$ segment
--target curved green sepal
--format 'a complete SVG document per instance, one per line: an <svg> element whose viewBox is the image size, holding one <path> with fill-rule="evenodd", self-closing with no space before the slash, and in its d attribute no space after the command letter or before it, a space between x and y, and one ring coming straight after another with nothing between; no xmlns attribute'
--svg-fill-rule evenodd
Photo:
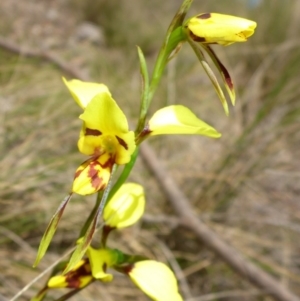
<svg viewBox="0 0 300 301"><path fill-rule="evenodd" d="M190 38L188 41L194 51L205 71L211 81L220 100L224 109L226 115L228 116L229 114L229 110L227 102L222 89L212 69L211 69L198 45L193 41Z"/></svg>
<svg viewBox="0 0 300 301"><path fill-rule="evenodd" d="M44 234L40 243L36 259L33 266L36 267L45 254L50 243L54 235L57 228L58 224L69 201L72 195L73 194L69 194L63 201L60 205L55 213L51 219L47 228Z"/></svg>
<svg viewBox="0 0 300 301"><path fill-rule="evenodd" d="M236 97L233 83L230 75L227 69L221 62L213 50L210 46L205 44L201 44L201 45L206 51L214 63L218 70L222 78L226 89L230 98L231 102L233 106L235 105L235 101Z"/></svg>
<svg viewBox="0 0 300 301"><path fill-rule="evenodd" d="M144 126L148 108L149 107L148 103L149 85L149 79L148 70L145 58L143 53L140 47L137 46L138 54L140 65L140 70L142 78L142 88L141 103L139 121L137 126L136 133L139 133L143 127Z"/></svg>

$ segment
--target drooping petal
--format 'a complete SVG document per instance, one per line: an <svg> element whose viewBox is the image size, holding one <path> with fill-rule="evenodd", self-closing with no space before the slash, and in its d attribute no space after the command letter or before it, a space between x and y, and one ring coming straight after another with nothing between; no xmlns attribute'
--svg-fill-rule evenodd
<svg viewBox="0 0 300 301"><path fill-rule="evenodd" d="M185 27L189 29L192 34L191 37L194 41L202 43L216 43L222 45L229 45L235 42L242 42L247 41L248 37L252 36L257 25L256 22L246 19L229 15L225 15L216 13L202 13L186 21Z"/></svg>
<svg viewBox="0 0 300 301"><path fill-rule="evenodd" d="M122 228L130 226L138 221L144 213L145 205L144 189L141 185L133 183L126 183L118 190L106 206L104 210L103 217L105 224L112 228Z"/></svg>
<svg viewBox="0 0 300 301"><path fill-rule="evenodd" d="M111 95L106 85L97 83L90 82L86 82L75 79L68 81L64 78L62 79L69 90L74 99L77 103L82 109L85 109L89 102L93 99L95 95L104 93L110 95Z"/></svg>
<svg viewBox="0 0 300 301"><path fill-rule="evenodd" d="M117 263L118 259L117 254L113 251L115 250L105 249L95 249L91 247L90 246L87 250L87 255L90 261L92 274L95 279L98 279L104 282L107 282L112 281L113 277L111 274L107 274L106 271L107 268L112 266Z"/></svg>
<svg viewBox="0 0 300 301"><path fill-rule="evenodd" d="M217 138L222 135L212 127L203 121L199 119L192 111L185 107L181 105L173 105L161 109L156 112L149 121L148 130L150 131L150 135L173 134L195 134L202 135L210 137Z"/></svg>
<svg viewBox="0 0 300 301"><path fill-rule="evenodd" d="M129 276L134 283L145 293L152 299L156 301L181 301L183 300L181 296L178 292L178 287L176 279L173 273L165 264L152 260L146 260L144 261L136 262L133 267L129 272Z"/></svg>
<svg viewBox="0 0 300 301"><path fill-rule="evenodd" d="M105 188L109 180L111 172L111 168L113 163L110 161L110 157L106 156L107 155L103 155L96 160L88 160L81 164L77 170L75 174L72 188L72 192L82 195L87 195L92 194L96 192Z"/></svg>

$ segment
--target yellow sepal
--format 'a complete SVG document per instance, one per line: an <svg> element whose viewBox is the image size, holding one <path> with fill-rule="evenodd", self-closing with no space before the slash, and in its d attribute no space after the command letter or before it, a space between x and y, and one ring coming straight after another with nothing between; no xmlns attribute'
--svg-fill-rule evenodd
<svg viewBox="0 0 300 301"><path fill-rule="evenodd" d="M202 135L210 137L217 138L222 135L212 127L203 121L198 118L192 111L185 107L181 105L173 105L161 109L156 112L149 121L149 127L150 135L173 134L187 134Z"/></svg>

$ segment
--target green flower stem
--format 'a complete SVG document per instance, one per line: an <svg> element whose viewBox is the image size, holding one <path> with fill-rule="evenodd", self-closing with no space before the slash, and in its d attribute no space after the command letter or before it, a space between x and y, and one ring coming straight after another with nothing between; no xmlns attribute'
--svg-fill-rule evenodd
<svg viewBox="0 0 300 301"><path fill-rule="evenodd" d="M136 133L139 134L143 129L145 125L146 118L149 107L155 92L160 82L165 67L168 61L170 55L180 42L185 40L186 37L181 28L183 21L188 10L193 1L194 0L184 0L181 6L171 22L166 34L166 36L159 52L154 68L152 76L148 93L143 90L142 95L141 107L139 121L137 126ZM144 90L146 86L144 85Z"/></svg>
<svg viewBox="0 0 300 301"><path fill-rule="evenodd" d="M167 43L164 43L162 47L156 62L153 73L151 81L150 86L148 97L148 102L150 103L162 77L165 67L171 54L176 48L178 44L186 39L186 37L183 33L182 28L183 27L179 26L175 29L171 28L173 30L170 35L167 36Z"/></svg>
<svg viewBox="0 0 300 301"><path fill-rule="evenodd" d="M95 205L92 211L86 221L80 232L80 234L79 238L85 235L92 221L95 217L97 211L102 213L103 209L105 206L116 192L126 180L128 177L136 161L139 150L138 146L135 151L131 157L131 161L125 165L125 166L122 172L117 181L109 191L105 189L108 193L104 199L104 191L99 191L97 197ZM103 208L99 209L100 205L101 203L101 207L104 206ZM117 165L115 165L115 168L117 168Z"/></svg>
<svg viewBox="0 0 300 301"><path fill-rule="evenodd" d="M100 247L104 249L105 247L106 249L106 245L107 239L111 231L115 229L116 228L110 228L109 226L105 225L104 226L102 229L102 233L101 238Z"/></svg>
<svg viewBox="0 0 300 301"><path fill-rule="evenodd" d="M86 232L89 226L94 218L97 211L100 205L103 194L104 191L99 191L97 195L96 203L95 204L93 209L89 215L85 223L81 229L80 233L78 238L83 237Z"/></svg>
<svg viewBox="0 0 300 301"><path fill-rule="evenodd" d="M118 167L118 165L114 164L112 168L111 175L108 183L106 189L105 189L102 197L101 200L99 208L99 214L102 215L104 208L109 198L110 193L112 186L112 184L113 176Z"/></svg>
<svg viewBox="0 0 300 301"><path fill-rule="evenodd" d="M137 135L141 132L145 123L147 113L149 105L148 99L149 91L149 79L148 70L145 58L143 53L141 49L138 46L138 53L140 64L140 70L142 77L142 92L141 97L140 112L140 116L138 124L135 133Z"/></svg>
<svg viewBox="0 0 300 301"><path fill-rule="evenodd" d="M127 179L132 169L135 164L139 152L139 148L137 145L136 149L132 155L131 158L130 162L126 164L122 172L117 181L111 189L107 198L107 203L109 202L112 197Z"/></svg>

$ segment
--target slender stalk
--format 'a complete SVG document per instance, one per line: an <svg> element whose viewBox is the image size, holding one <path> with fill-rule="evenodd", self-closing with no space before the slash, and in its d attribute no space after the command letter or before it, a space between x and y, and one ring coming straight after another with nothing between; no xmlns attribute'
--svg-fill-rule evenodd
<svg viewBox="0 0 300 301"><path fill-rule="evenodd" d="M151 102L155 92L160 82L165 67L168 61L169 56L176 47L180 41L184 40L185 38L181 31L181 26L188 10L193 1L194 0L184 0L182 4L172 20L167 31L164 41L161 47L158 55L156 60L150 83L149 92L145 94L142 100L139 121L137 127L136 134L142 131L145 125L146 116Z"/></svg>
<svg viewBox="0 0 300 301"><path fill-rule="evenodd" d="M108 203L112 197L117 191L121 186L127 179L132 169L135 164L137 157L139 153L139 147L137 147L133 154L132 154L130 162L126 164L122 172L117 181L109 192L109 194L106 202Z"/></svg>

